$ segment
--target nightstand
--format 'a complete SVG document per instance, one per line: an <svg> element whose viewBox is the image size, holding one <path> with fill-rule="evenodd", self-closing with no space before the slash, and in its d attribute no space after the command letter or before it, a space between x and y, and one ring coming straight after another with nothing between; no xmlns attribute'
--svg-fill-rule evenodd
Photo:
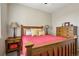
<svg viewBox="0 0 79 59"><path fill-rule="evenodd" d="M12 37L8 37L5 41L6 53L6 54L10 52L17 51L20 47L21 38L19 37L14 38Z"/></svg>

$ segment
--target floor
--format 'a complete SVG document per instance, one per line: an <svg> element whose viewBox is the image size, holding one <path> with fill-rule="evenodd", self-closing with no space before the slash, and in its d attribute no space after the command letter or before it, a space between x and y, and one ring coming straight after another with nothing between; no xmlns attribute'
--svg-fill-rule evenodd
<svg viewBox="0 0 79 59"><path fill-rule="evenodd" d="M14 52L8 53L7 56L17 56L17 52L16 51Z"/></svg>
<svg viewBox="0 0 79 59"><path fill-rule="evenodd" d="M8 53L7 56L17 56L17 52L16 51L14 52ZM76 56L79 56L79 52L78 50L78 55Z"/></svg>

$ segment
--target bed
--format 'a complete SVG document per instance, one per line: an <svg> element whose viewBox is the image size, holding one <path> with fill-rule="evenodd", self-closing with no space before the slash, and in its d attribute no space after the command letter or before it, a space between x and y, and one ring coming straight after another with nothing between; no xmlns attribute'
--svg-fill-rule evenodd
<svg viewBox="0 0 79 59"><path fill-rule="evenodd" d="M49 35L51 34L40 36L32 36L28 35L30 36L24 35L24 29L32 28L33 30L35 28L40 29L38 28L43 29L43 26L25 26L21 25L21 43L19 45L22 47L18 47L18 51L17 49L18 55L25 56L73 56L77 55L77 42L76 44L77 40L77 37L65 38L61 36Z"/></svg>

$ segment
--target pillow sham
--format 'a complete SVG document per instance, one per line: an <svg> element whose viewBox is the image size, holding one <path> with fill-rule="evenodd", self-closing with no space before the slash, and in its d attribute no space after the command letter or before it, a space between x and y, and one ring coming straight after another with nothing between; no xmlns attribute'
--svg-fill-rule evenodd
<svg viewBox="0 0 79 59"><path fill-rule="evenodd" d="M40 30L42 31L39 31L39 37L41 35L45 35L45 31L44 30Z"/></svg>
<svg viewBox="0 0 79 59"><path fill-rule="evenodd" d="M36 36L45 35L45 31L42 29L31 29L32 36Z"/></svg>
<svg viewBox="0 0 79 59"><path fill-rule="evenodd" d="M38 36L39 34L37 29L31 29L32 36Z"/></svg>

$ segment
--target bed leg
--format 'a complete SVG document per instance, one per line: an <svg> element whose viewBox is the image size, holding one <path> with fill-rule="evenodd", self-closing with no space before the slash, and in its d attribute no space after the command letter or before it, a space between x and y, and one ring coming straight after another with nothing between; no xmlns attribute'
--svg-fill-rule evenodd
<svg viewBox="0 0 79 59"><path fill-rule="evenodd" d="M33 55L32 54L32 48L34 44L31 42L27 42L25 47L27 48L26 52L27 51L26 55L29 56Z"/></svg>

